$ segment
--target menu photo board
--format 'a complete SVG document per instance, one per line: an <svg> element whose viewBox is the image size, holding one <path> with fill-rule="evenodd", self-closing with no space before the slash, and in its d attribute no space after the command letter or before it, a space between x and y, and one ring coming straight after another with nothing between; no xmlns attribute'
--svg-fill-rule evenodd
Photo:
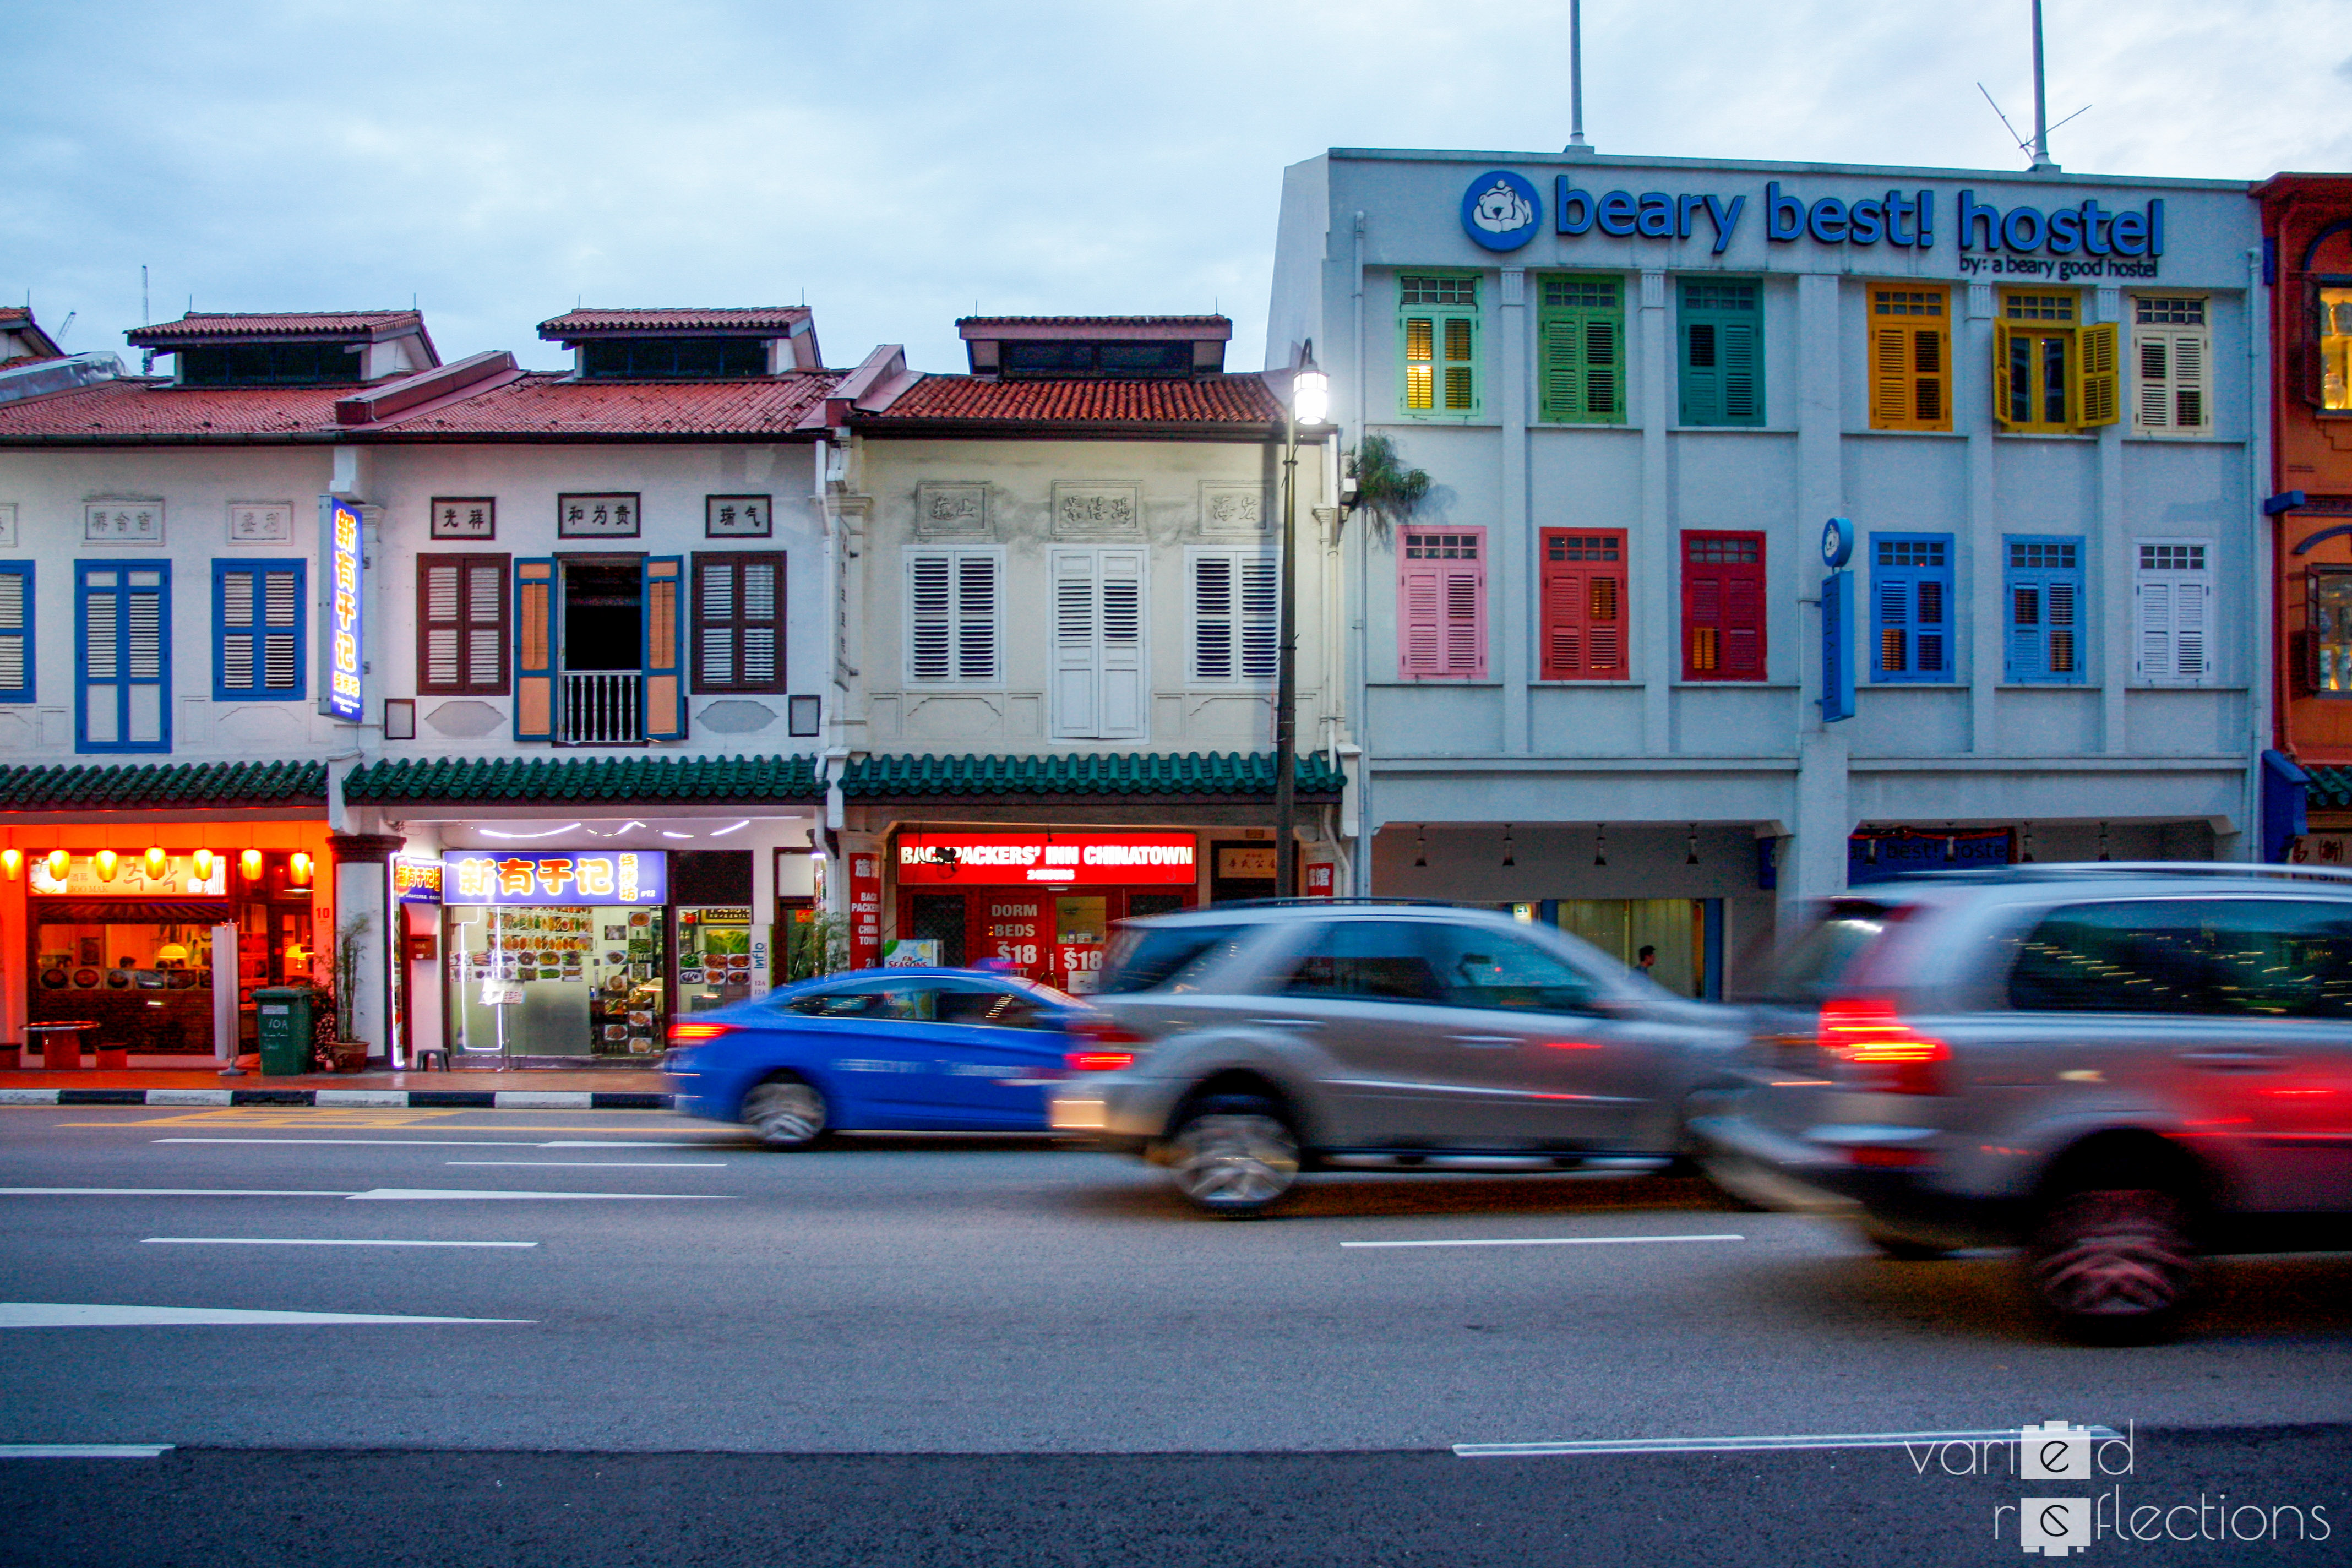
<svg viewBox="0 0 2352 1568"><path fill-rule="evenodd" d="M513 906L661 905L667 903L667 855L664 851L596 850L551 852L446 851L441 863L443 900L449 904Z"/></svg>

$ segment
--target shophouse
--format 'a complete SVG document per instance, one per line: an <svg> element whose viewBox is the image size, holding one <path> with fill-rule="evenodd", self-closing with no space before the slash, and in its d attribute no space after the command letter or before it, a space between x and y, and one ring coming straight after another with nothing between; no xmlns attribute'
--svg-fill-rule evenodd
<svg viewBox="0 0 2352 1568"><path fill-rule="evenodd" d="M658 1049L667 1016L759 989L778 900L805 900L826 649L818 624L826 562L811 510L814 436L800 422L828 388L808 310L574 311L541 328L575 353L569 373L525 373L502 351L443 364L415 311L194 317L129 334L173 365L167 378L115 376L7 401L0 371L0 676L8 847L0 851L0 981L9 1025L116 993L214 991L205 944L240 984L307 978L340 932L363 928L352 985L364 1037L399 1057L424 1046L507 1057L643 1057ZM142 1049L213 1049L235 1018L132 1039Z"/></svg>
<svg viewBox="0 0 2352 1568"><path fill-rule="evenodd" d="M2269 734L2257 453L2268 414L2255 209L2242 183L1576 155L1336 150L1286 172L1266 359L1284 365L1311 339L1351 452L1378 437L1432 481L1421 506L1347 535L1349 666L1365 758L1360 858L1372 891L1505 903L1595 938L1685 992L1711 993L1785 904L1910 868L2063 858L2250 858L2258 758Z"/></svg>
<svg viewBox="0 0 2352 1568"><path fill-rule="evenodd" d="M2271 407L2271 484L2263 506L2275 572L2273 676L2276 752L2265 762L2264 858L2342 866L2352 863L2352 175L2282 174L2260 185L2263 278L2271 285L2269 355L2277 388Z"/></svg>
<svg viewBox="0 0 2352 1568"><path fill-rule="evenodd" d="M1327 616L1336 585L1340 521L1330 502L1333 457L1313 430L1290 464L1289 374L1226 374L1227 320L1214 317L966 319L968 374L919 374L886 348L839 384L816 416L827 433L824 510L838 542L845 618L828 729L832 815L853 918L853 960L997 961L1077 991L1090 985L1110 921L1273 890L1280 850L1270 829L1280 546L1286 509L1297 508L1298 887L1343 891L1352 826L1342 804L1353 754Z"/></svg>

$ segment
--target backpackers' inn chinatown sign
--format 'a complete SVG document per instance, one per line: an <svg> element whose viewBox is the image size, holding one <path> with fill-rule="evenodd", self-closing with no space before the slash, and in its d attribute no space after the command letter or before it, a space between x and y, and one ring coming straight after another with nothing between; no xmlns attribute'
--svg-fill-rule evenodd
<svg viewBox="0 0 2352 1568"><path fill-rule="evenodd" d="M1703 233L1712 236L1711 255L1728 248L1743 219L1761 223L1766 241L1933 250L1948 236L1955 237L1959 273L2032 277L2067 282L2081 278L2156 279L2166 239L2166 203L2159 196L2135 207L2111 208L2095 198L2048 208L2022 205L2005 208L1978 201L1975 188L1962 188L1947 203L1935 189L1893 190L1863 200L1824 195L1809 200L1774 180L1755 195L1591 190L1577 187L1572 174L1556 177L1552 206L1557 234L1685 241ZM1465 234L1486 249L1505 252L1525 246L1543 228L1543 201L1534 184L1514 172L1497 169L1477 175L1464 191L1461 206Z"/></svg>

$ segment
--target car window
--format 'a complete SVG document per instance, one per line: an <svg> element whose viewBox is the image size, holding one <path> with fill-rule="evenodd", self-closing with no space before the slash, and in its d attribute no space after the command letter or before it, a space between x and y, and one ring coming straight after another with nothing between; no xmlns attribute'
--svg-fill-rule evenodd
<svg viewBox="0 0 2352 1568"><path fill-rule="evenodd" d="M1232 952L1249 928L1240 924L1187 924L1152 927L1127 926L1116 931L1099 978L1096 994L1132 993L1163 989L1184 989L1183 979L1190 973L1202 971Z"/></svg>
<svg viewBox="0 0 2352 1568"><path fill-rule="evenodd" d="M1035 1029L1044 1026L1044 1012L1036 999L1013 990L992 989L944 989L936 995L935 1018L944 1024L1015 1029Z"/></svg>
<svg viewBox="0 0 2352 1568"><path fill-rule="evenodd" d="M935 1016L937 991L933 986L905 984L869 984L796 997L786 1004L789 1010L809 1016L842 1018L864 1018L899 1021L931 1021Z"/></svg>
<svg viewBox="0 0 2352 1568"><path fill-rule="evenodd" d="M1446 1001L1456 1006L1538 1012L1590 1013L1598 991L1592 980L1562 958L1520 938L1479 928L1432 923L1423 929L1438 976L1446 990Z"/></svg>
<svg viewBox="0 0 2352 1568"><path fill-rule="evenodd" d="M1433 1004L1446 1001L1446 988L1437 976L1421 924L1402 921L1352 921L1326 924L1296 963L1283 987L1286 994L1379 999Z"/></svg>
<svg viewBox="0 0 2352 1568"><path fill-rule="evenodd" d="M2116 901L2068 906L2051 910L2019 944L2009 984L2011 1006L2023 1011L2078 1011L2352 1018L2352 904L2312 900L2209 900Z"/></svg>
<svg viewBox="0 0 2352 1568"><path fill-rule="evenodd" d="M1834 991L1850 964L1887 929L1890 907L1878 901L1843 900L1834 902L1821 919L1790 943L1779 957L1765 998L1769 1000L1794 1003L1820 1002Z"/></svg>

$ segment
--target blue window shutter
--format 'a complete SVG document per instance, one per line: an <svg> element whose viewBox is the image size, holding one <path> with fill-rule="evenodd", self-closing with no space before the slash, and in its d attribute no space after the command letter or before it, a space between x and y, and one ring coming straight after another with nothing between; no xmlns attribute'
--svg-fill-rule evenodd
<svg viewBox="0 0 2352 1568"><path fill-rule="evenodd" d="M641 565L641 606L644 690L643 708L646 740L652 741L680 741L687 735L686 676L687 611L683 557L677 556L648 556Z"/></svg>
<svg viewBox="0 0 2352 1568"><path fill-rule="evenodd" d="M513 647L515 686L514 737L518 741L551 741L554 724L557 599L555 559L519 557L513 562Z"/></svg>
<svg viewBox="0 0 2352 1568"><path fill-rule="evenodd" d="M2011 535L2003 539L2004 679L2021 684L2082 684L2084 680L2083 542L2080 537Z"/></svg>
<svg viewBox="0 0 2352 1568"><path fill-rule="evenodd" d="M35 563L28 562L0 563L0 703L30 703L36 700Z"/></svg>
<svg viewBox="0 0 2352 1568"><path fill-rule="evenodd" d="M171 750L172 632L171 620L171 563L166 560L77 561L76 646L78 666L77 751L159 752Z"/></svg>
<svg viewBox="0 0 2352 1568"><path fill-rule="evenodd" d="M214 563L214 700L300 700L307 695L307 563L299 559L278 560L215 560Z"/></svg>
<svg viewBox="0 0 2352 1568"><path fill-rule="evenodd" d="M1954 652L1951 619L1953 546L1951 535L1873 534L1871 601L1872 678L1874 683L1948 683L1954 679Z"/></svg>

